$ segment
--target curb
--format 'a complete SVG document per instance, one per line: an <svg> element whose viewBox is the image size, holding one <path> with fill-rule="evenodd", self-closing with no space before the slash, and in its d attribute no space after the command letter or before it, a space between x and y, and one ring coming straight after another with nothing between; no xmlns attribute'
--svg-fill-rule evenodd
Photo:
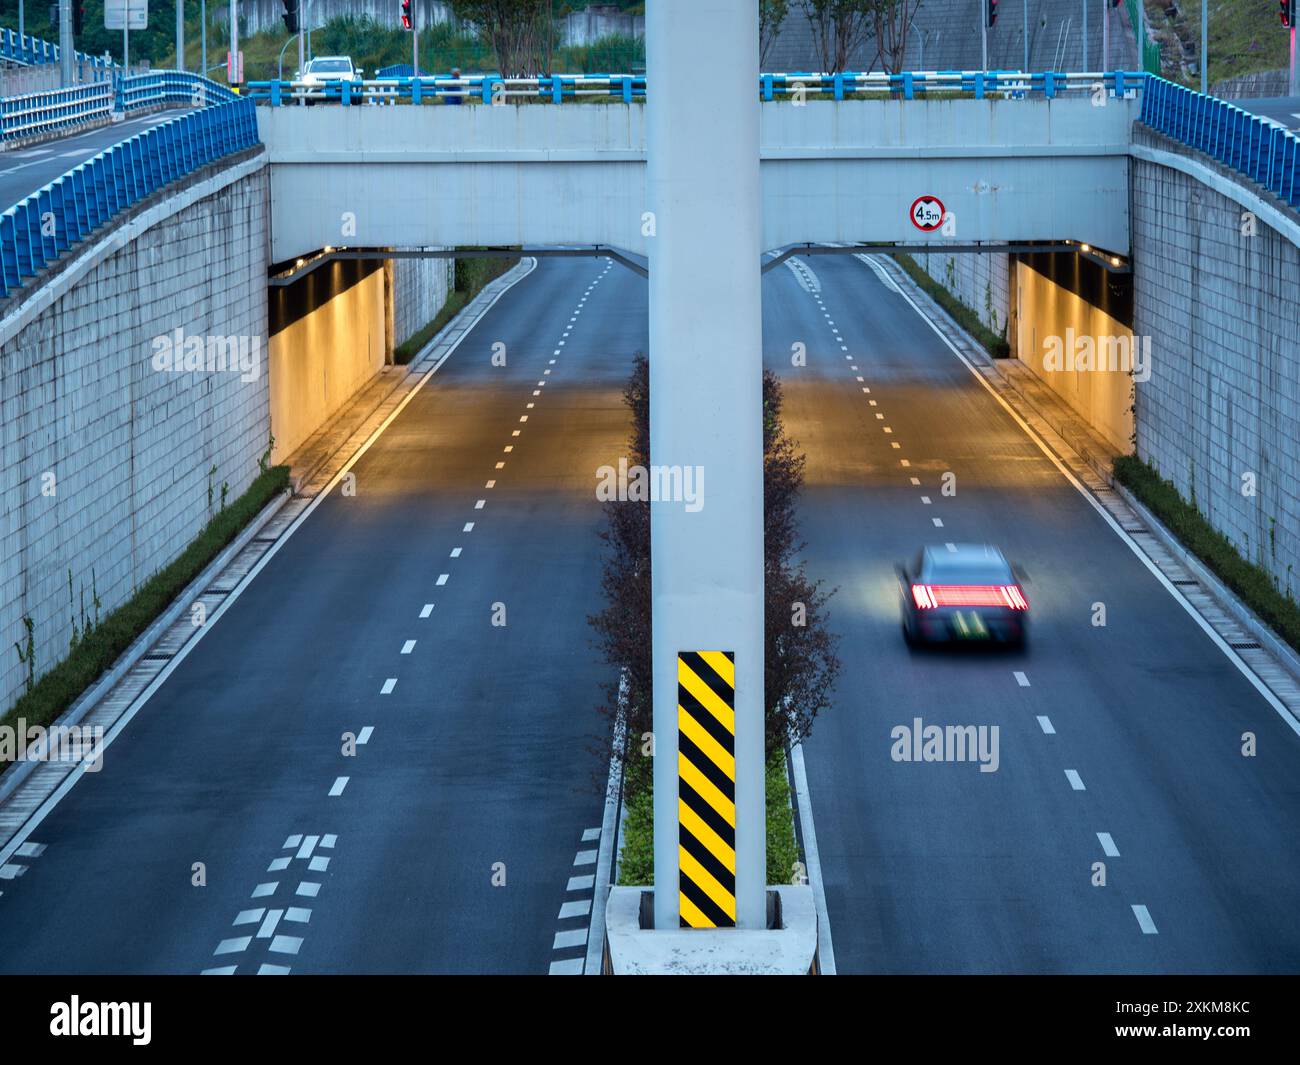
<svg viewBox="0 0 1300 1065"><path fill-rule="evenodd" d="M1194 554L1125 486L1112 476L1108 478L1111 487L1138 515L1151 532L1206 589L1220 606L1255 637L1292 676L1300 684L1300 655L1264 622Z"/></svg>
<svg viewBox="0 0 1300 1065"><path fill-rule="evenodd" d="M184 613L230 562L261 530L291 498L291 493L285 489L272 498L245 528L202 569L163 612L141 633L137 636L111 667L77 698L68 709L46 728L77 725L144 656L167 629ZM28 757L0 776L0 805L5 802L44 761Z"/></svg>

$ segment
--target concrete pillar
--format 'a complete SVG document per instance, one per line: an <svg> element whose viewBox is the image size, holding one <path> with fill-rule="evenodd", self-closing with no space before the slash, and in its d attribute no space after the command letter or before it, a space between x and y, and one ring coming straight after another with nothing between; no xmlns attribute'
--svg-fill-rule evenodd
<svg viewBox="0 0 1300 1065"><path fill-rule="evenodd" d="M735 874L737 927L765 928L765 815L763 769L763 568L762 479L758 11L754 0L651 0L646 4L648 187L656 234L649 240L650 440L652 465L703 468L703 507L690 513L681 502L652 502L655 867L655 928L677 929L679 922L677 655L689 651L733 652L735 667Z"/></svg>

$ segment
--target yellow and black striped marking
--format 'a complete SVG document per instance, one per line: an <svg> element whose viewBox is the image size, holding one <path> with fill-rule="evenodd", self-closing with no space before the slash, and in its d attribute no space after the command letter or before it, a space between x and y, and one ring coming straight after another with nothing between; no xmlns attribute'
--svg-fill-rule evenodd
<svg viewBox="0 0 1300 1065"><path fill-rule="evenodd" d="M736 926L735 848L735 681L733 652L704 651L678 653L679 869L680 926L699 928Z"/></svg>

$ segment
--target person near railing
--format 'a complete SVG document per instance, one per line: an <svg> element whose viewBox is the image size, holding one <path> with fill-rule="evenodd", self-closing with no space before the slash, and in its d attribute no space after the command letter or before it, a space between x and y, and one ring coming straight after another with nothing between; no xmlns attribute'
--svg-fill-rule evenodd
<svg viewBox="0 0 1300 1065"><path fill-rule="evenodd" d="M451 105L459 105L463 103L463 86L457 85L450 90L444 93L444 103ZM458 81L462 78L460 68L456 67L451 70L451 77Z"/></svg>

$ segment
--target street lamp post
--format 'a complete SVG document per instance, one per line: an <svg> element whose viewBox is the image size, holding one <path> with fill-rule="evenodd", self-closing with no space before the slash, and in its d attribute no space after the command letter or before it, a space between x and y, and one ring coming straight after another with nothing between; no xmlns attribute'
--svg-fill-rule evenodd
<svg viewBox="0 0 1300 1065"><path fill-rule="evenodd" d="M923 71L924 67L923 51L924 45L924 37L916 23L914 21L910 23L911 28L916 31L918 42L918 64L917 69Z"/></svg>
<svg viewBox="0 0 1300 1065"><path fill-rule="evenodd" d="M184 0L176 0L175 26L176 38L176 57L175 70L180 71L185 71L184 52Z"/></svg>

